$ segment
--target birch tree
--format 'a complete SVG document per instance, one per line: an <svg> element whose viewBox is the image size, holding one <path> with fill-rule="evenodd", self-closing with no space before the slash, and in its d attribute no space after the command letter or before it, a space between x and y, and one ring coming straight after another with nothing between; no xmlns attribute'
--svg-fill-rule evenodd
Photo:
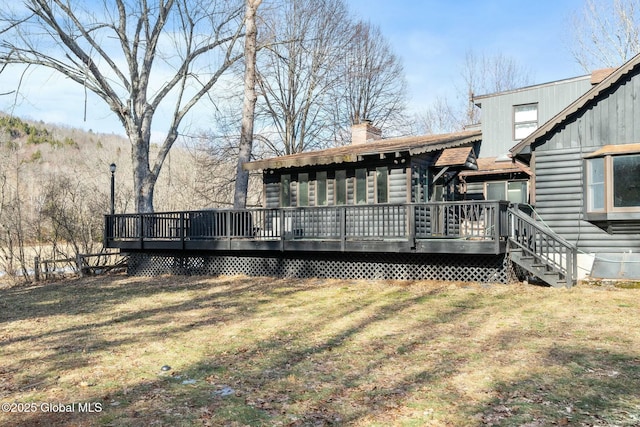
<svg viewBox="0 0 640 427"><path fill-rule="evenodd" d="M42 67L55 71L100 97L120 121L130 141L135 193L135 209L139 212L153 212L154 187L166 157L179 136L180 126L186 116L202 98L207 96L228 69L242 57L243 17L244 4L242 0L105 0L98 2L87 2L79 0L25 0L22 5L0 11L0 29L3 33L0 49L0 63ZM153 123L164 137L153 157L150 151Z"/></svg>

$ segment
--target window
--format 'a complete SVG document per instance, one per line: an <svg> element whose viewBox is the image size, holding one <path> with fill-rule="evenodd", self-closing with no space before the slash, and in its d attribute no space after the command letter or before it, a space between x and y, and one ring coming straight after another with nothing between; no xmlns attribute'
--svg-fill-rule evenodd
<svg viewBox="0 0 640 427"><path fill-rule="evenodd" d="M497 182L487 182L486 187L485 196L486 200L507 200L513 203L528 203L527 185L527 181L499 181Z"/></svg>
<svg viewBox="0 0 640 427"><path fill-rule="evenodd" d="M322 206L327 204L327 172L316 172L316 206Z"/></svg>
<svg viewBox="0 0 640 427"><path fill-rule="evenodd" d="M356 185L356 204L367 204L367 169L356 169L355 173Z"/></svg>
<svg viewBox="0 0 640 427"><path fill-rule="evenodd" d="M300 173L298 176L298 195L297 193L298 201L298 206L308 206L309 202L309 184L308 186L309 178L309 173Z"/></svg>
<svg viewBox="0 0 640 427"><path fill-rule="evenodd" d="M587 213L640 212L640 154L612 155L608 154L601 157L588 158L586 164L586 199Z"/></svg>
<svg viewBox="0 0 640 427"><path fill-rule="evenodd" d="M605 183L604 158L596 158L588 161L587 166L588 164L588 189L587 193L588 207L588 211L604 211L605 207Z"/></svg>
<svg viewBox="0 0 640 427"><path fill-rule="evenodd" d="M287 174L281 175L280 196L280 207L289 207L291 204L291 193L290 189L291 179L291 175Z"/></svg>
<svg viewBox="0 0 640 427"><path fill-rule="evenodd" d="M505 182L496 182L492 183L486 183L486 200L506 200Z"/></svg>
<svg viewBox="0 0 640 427"><path fill-rule="evenodd" d="M335 199L336 205L342 205L346 204L346 170L340 170L335 172Z"/></svg>
<svg viewBox="0 0 640 427"><path fill-rule="evenodd" d="M527 194L527 181L511 181L507 183L507 200L513 203L527 203L528 199Z"/></svg>
<svg viewBox="0 0 640 427"><path fill-rule="evenodd" d="M640 207L640 155L628 155L626 156L616 156L612 158L613 174L613 208L635 208Z"/></svg>
<svg viewBox="0 0 640 427"><path fill-rule="evenodd" d="M422 167L414 167L412 171L412 188L413 192L412 201L418 203L427 202L428 200L428 172L426 168Z"/></svg>
<svg viewBox="0 0 640 427"><path fill-rule="evenodd" d="M388 167L377 167L376 170L376 189L377 203L387 203L388 199Z"/></svg>
<svg viewBox="0 0 640 427"><path fill-rule="evenodd" d="M528 136L538 128L538 103L528 104L514 106L513 133L514 140L522 140Z"/></svg>

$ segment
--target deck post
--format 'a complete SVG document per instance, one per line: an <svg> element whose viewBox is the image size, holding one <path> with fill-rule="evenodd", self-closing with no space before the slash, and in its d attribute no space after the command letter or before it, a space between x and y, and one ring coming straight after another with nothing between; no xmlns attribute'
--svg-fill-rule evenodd
<svg viewBox="0 0 640 427"><path fill-rule="evenodd" d="M501 209L502 204L499 201L492 204L494 213L493 218L494 225L493 228L493 236L495 247L495 254L500 254L500 243L502 232Z"/></svg>
<svg viewBox="0 0 640 427"><path fill-rule="evenodd" d="M577 249L574 247L566 247L566 257L567 261L566 272L567 270L566 279L566 287L571 287L578 282L577 255Z"/></svg>
<svg viewBox="0 0 640 427"><path fill-rule="evenodd" d="M339 211L340 213L340 241L341 251L344 252L346 248L346 209L345 207L341 207Z"/></svg>
<svg viewBox="0 0 640 427"><path fill-rule="evenodd" d="M285 212L284 208L279 210L280 215L279 222L280 224L279 233L280 231L281 251L285 250L285 220Z"/></svg>
<svg viewBox="0 0 640 427"><path fill-rule="evenodd" d="M183 251L185 248L185 212L180 212L180 222L179 227L180 233L181 247Z"/></svg>
<svg viewBox="0 0 640 427"><path fill-rule="evenodd" d="M409 249L415 248L416 235L415 206L411 204L406 205L408 218L407 223L408 231L407 235L408 237Z"/></svg>
<svg viewBox="0 0 640 427"><path fill-rule="evenodd" d="M231 234L232 228L231 221L233 217L232 213L230 210L226 210L228 211L225 211L225 231L227 243L227 249L230 250L231 248Z"/></svg>
<svg viewBox="0 0 640 427"><path fill-rule="evenodd" d="M144 245L144 215L141 213L138 214L139 232L139 249L143 249Z"/></svg>

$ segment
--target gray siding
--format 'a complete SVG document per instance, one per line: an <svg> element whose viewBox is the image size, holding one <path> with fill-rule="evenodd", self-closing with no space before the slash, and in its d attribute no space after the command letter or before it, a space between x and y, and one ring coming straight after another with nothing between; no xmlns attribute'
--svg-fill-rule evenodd
<svg viewBox="0 0 640 427"><path fill-rule="evenodd" d="M407 192L407 177L406 168L397 168L395 169L390 169L389 171L388 188L389 193L388 203L408 203Z"/></svg>
<svg viewBox="0 0 640 427"><path fill-rule="evenodd" d="M618 144L637 143L640 139L640 124L636 125L636 122L640 123L640 105L637 100L640 90L640 77L636 77L621 84L615 91L599 101L591 108L586 109L562 130L557 133L546 143L536 148L537 152L581 147L585 153L591 152L605 145L612 144Z"/></svg>
<svg viewBox="0 0 640 427"><path fill-rule="evenodd" d="M545 224L570 242L576 244L580 250L589 253L613 253L631 250L635 252L640 250L640 234L619 234L611 235L592 224L583 220L583 201L584 197L583 174L583 162L581 148L561 148L554 150L536 150L535 170L536 174L536 211ZM560 132L547 145L554 146L553 140L560 137L564 132Z"/></svg>
<svg viewBox="0 0 640 427"><path fill-rule="evenodd" d="M591 88L589 75L584 77L544 84L484 97L477 98L481 105L483 140L479 156L484 157L498 157L507 153L518 141L513 140L513 106L534 103L538 103L538 124L541 125L550 119Z"/></svg>
<svg viewBox="0 0 640 427"><path fill-rule="evenodd" d="M264 206L268 208L276 208L280 206L280 186L279 179L280 175L272 174L268 174L263 174L264 190Z"/></svg>
<svg viewBox="0 0 640 427"><path fill-rule="evenodd" d="M484 200L484 182L471 182L466 184L466 193L465 195L467 199L480 200Z"/></svg>
<svg viewBox="0 0 640 427"><path fill-rule="evenodd" d="M346 170L346 198L348 206L355 204L355 196L356 184L355 172L356 168L367 168L367 204L374 204L376 193L376 166L388 166L388 194L387 203L407 203L410 193L407 192L407 187L410 183L407 174L409 161L398 165L386 163L382 164L371 164L363 165L345 164L343 168L323 169L328 172L327 185L327 205L335 205L335 170ZM264 174L265 207L280 207L280 178L282 174L291 174L291 206L296 206L298 198L298 185L297 180L300 173L309 173L309 206L316 206L316 199L317 191L314 171L323 171L319 168L314 170L307 169L298 171L288 170L278 170L273 173L269 172Z"/></svg>

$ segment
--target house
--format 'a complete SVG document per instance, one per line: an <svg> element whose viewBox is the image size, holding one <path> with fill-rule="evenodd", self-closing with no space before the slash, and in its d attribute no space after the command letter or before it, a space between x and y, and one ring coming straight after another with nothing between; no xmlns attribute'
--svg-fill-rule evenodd
<svg viewBox="0 0 640 427"><path fill-rule="evenodd" d="M130 271L140 275L175 272L213 274L293 275L299 277L337 277L479 281L510 281L511 277L507 255L507 202L498 200L456 200L454 183L459 172L477 170L476 154L481 140L481 130L472 130L449 134L380 139L380 130L366 122L354 126L352 145L249 162L246 169L263 171L265 207L245 210L216 209L193 212L108 215L105 222L105 245L131 254ZM445 200L433 202L434 182L447 189Z"/></svg>
<svg viewBox="0 0 640 427"><path fill-rule="evenodd" d="M613 181L634 168L633 145L634 116L625 105L602 101L607 114L592 115L603 96L613 96L629 75L628 65L617 70L504 92L476 97L472 100L484 110L482 127L450 134L381 139L381 131L368 122L353 125L351 145L254 161L244 165L247 170L263 171L264 207L241 210L216 209L193 212L108 215L105 220L105 245L131 254L130 270L134 273L237 274L315 277L418 279L509 282L519 274L531 274L554 286L572 286L578 276L578 250L615 254L627 260L634 256L613 248L635 248L635 209L624 201L634 197L632 181L626 180L627 193L615 192ZM620 128L628 132L621 144L601 138L623 133ZM627 88L619 101L631 104L636 93ZM613 125L597 122L614 117ZM594 241L587 242L587 231L594 234Z"/></svg>
<svg viewBox="0 0 640 427"><path fill-rule="evenodd" d="M640 55L610 73L592 88L511 148L513 157L530 165L532 176L531 204L535 206L537 217L548 227L578 249L581 273L594 278L617 279L640 279Z"/></svg>
<svg viewBox="0 0 640 427"><path fill-rule="evenodd" d="M434 182L448 182L446 178L463 170L477 170L476 156L481 140L481 131L475 130L442 135L430 135L385 139L381 139L381 131L367 121L353 126L352 131L352 140L350 145L311 152L304 152L270 159L253 161L244 166L247 170L263 170L265 208L291 207L382 204L391 203L415 203L428 202L432 194L431 187Z"/></svg>
<svg viewBox="0 0 640 427"><path fill-rule="evenodd" d="M460 173L466 199L508 200L514 203L529 203L531 169L526 161L512 160L509 150L568 105L591 88L595 81L603 78L600 73L529 86L501 92L471 97L471 101L482 110L482 143L479 149L479 170Z"/></svg>

